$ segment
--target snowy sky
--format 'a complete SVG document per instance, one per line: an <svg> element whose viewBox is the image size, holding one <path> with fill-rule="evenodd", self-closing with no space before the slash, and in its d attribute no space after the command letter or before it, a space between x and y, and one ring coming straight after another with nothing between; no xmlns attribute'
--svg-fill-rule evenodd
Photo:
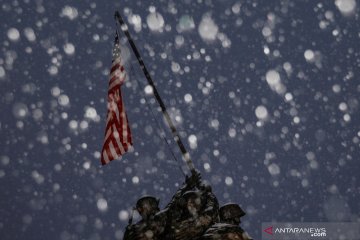
<svg viewBox="0 0 360 240"><path fill-rule="evenodd" d="M237 202L247 213L241 226L255 238L260 239L261 222L285 221L359 221L360 121L360 61L359 2L352 0L318 1L202 0L164 1L103 1L95 0L73 1L1 0L0 104L2 113L0 120L0 239L92 239L121 239L132 207L141 195L150 194L160 197L162 207L168 202L184 178L166 143L160 137L158 124L166 130L167 138L171 138L155 101L149 93L145 79L126 41L122 38L123 53L129 78L123 88L124 100L133 134L134 152L128 153L120 160L103 167L99 160L105 125L107 85L115 27L113 13L118 9L129 24L131 33L167 107L197 168L211 185L221 204ZM177 158L182 159L177 147L172 141L170 145Z"/></svg>

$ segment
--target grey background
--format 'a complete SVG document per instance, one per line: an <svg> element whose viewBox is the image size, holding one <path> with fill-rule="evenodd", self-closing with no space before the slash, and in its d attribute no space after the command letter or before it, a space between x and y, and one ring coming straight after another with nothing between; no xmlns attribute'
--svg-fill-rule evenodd
<svg viewBox="0 0 360 240"><path fill-rule="evenodd" d="M80 1L2 0L1 5L0 105L1 109L0 132L0 239L122 239L123 230L127 223L125 211L129 211L142 194L158 195L163 208L184 178L164 142L157 134L156 120L164 126L159 112L154 119L150 109L156 112L157 104L149 100L151 106L140 103L145 94L137 81L146 82L132 55L127 61L127 70L134 69L124 90L124 99L133 133L135 151L125 155L123 159L102 167L96 153L101 150L105 125L107 76L111 61L111 51L114 33L113 11L119 9L124 17L131 13L140 15L144 27L137 33L131 25L130 30L165 103L174 116L182 116L177 125L188 148L188 136L197 136L197 147L190 151L196 166L211 185L221 204L232 202L239 203L246 212L242 225L253 237L260 239L262 221L359 221L359 91L359 2L351 15L346 16L340 12L334 1L233 1L229 0L167 1ZM204 41L197 30L205 14L210 14L219 31L231 41L230 47L224 48L218 38L212 42ZM281 81L293 98L290 102L271 89L265 79L266 73L273 69L280 73ZM146 23L151 5L164 17L166 31L158 33L149 30ZM180 33L176 28L181 16L186 14L193 18L195 29ZM258 128L255 110L260 104L268 110L268 119ZM97 122L85 117L86 107L94 107L99 117ZM63 107L56 94L57 87L71 102ZM309 49L316 53L316 62L307 62L303 54ZM23 31L30 27L35 33L37 40L30 42ZM73 20L61 13L70 7L78 12ZM179 63L182 71L187 65L190 71L172 72L172 62ZM69 42L76 48L73 55L66 54L64 47ZM17 40L10 40L13 27L21 33ZM180 34L184 39L184 45L176 47L175 40ZM187 60L187 55L197 56L202 48L206 51L197 59ZM184 101L185 94L192 94L191 104ZM286 62L291 64L291 72L283 69ZM230 138L229 129L235 129L236 135ZM234 4L241 4L239 13L233 8ZM107 210L101 212L101 206L106 200ZM172 148L180 159L176 145L171 143ZM50 74L55 65L58 70L56 74ZM267 32L266 27L271 28L271 35L266 37ZM271 50L267 56L264 52L265 46ZM204 164L211 167L211 171L205 171ZM294 121L295 116L301 121L297 125Z"/></svg>

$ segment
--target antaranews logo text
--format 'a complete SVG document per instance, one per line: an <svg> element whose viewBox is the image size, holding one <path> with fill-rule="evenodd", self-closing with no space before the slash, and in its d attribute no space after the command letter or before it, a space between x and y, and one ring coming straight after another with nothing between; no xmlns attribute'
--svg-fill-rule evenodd
<svg viewBox="0 0 360 240"><path fill-rule="evenodd" d="M276 227L274 231L272 231L276 234L277 233L282 234L280 233L292 234L290 233L297 234L302 234L307 233L311 235L309 236L316 237L326 237L326 229L324 228L316 228L312 227L304 228L293 228L289 227L281 228Z"/></svg>
<svg viewBox="0 0 360 240"><path fill-rule="evenodd" d="M262 240L270 240L268 239L276 240L283 240L287 239L296 240L324 240L330 237L332 239L359 240L360 232L360 223L356 222L262 222Z"/></svg>

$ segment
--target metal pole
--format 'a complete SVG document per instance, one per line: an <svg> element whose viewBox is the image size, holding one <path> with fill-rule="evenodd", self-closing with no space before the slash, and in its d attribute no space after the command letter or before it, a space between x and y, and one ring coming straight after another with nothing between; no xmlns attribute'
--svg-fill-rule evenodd
<svg viewBox="0 0 360 240"><path fill-rule="evenodd" d="M173 135L174 139L178 145L183 155L184 160L192 173L196 173L194 165L190 157L190 155L183 144L174 124L173 123L161 98L149 73L140 55L134 42L131 37L127 26L123 20L119 12L117 10L115 13L115 19L119 22L121 30L123 31L126 36L131 47L150 86L152 87L154 95L160 106L162 112L169 127L170 128Z"/></svg>

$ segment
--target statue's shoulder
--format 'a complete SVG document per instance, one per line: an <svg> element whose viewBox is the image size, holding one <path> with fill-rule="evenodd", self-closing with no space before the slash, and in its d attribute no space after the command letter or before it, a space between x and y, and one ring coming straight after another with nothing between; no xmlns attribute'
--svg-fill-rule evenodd
<svg viewBox="0 0 360 240"><path fill-rule="evenodd" d="M209 238L210 239L209 237L216 236L220 236L224 235L228 233L241 234L244 232L242 228L238 226L230 224L224 223L217 223L213 225L205 232L204 236Z"/></svg>
<svg viewBox="0 0 360 240"><path fill-rule="evenodd" d="M224 229L229 229L235 226L230 224L224 223L216 223L212 225L208 230L209 231L216 231Z"/></svg>
<svg viewBox="0 0 360 240"><path fill-rule="evenodd" d="M126 227L126 231L133 232L134 232L138 231L142 229L147 225L145 221L143 220L141 220L133 224L131 224Z"/></svg>

